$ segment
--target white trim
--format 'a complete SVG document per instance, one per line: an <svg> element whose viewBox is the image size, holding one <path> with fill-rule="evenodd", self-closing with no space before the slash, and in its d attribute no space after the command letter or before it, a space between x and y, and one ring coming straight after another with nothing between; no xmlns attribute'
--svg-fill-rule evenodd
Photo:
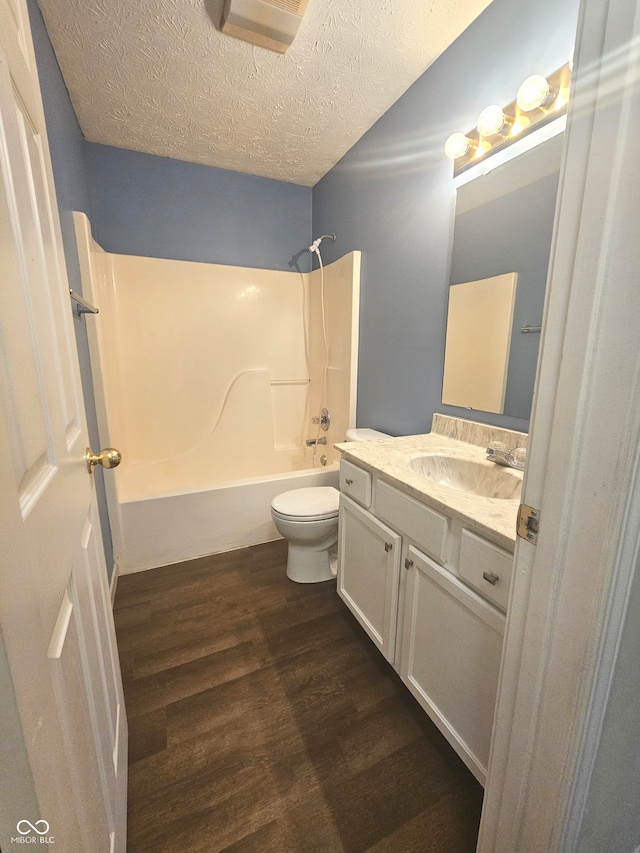
<svg viewBox="0 0 640 853"><path fill-rule="evenodd" d="M601 728L608 696L607 681L615 652L615 620L621 617L635 568L632 558L640 532L640 513L629 511L640 432L640 410L637 404L640 362L637 345L640 297L634 275L640 266L637 207L631 193L640 183L636 138L631 119L640 109L640 60L632 42L640 33L637 8L624 0L583 0L578 29L578 46L566 136L550 274L523 501L542 510L538 547L520 541L516 547L514 577L492 750L478 850L564 850L570 836L576 840L597 746L588 737Z"/></svg>
<svg viewBox="0 0 640 853"><path fill-rule="evenodd" d="M584 728L577 770L573 780L561 849L569 851L579 851L580 831L586 815L585 808L603 731L605 727L605 717L614 682L615 666L620 650L634 577L633 567L637 566L640 553L640 444L633 467L633 484L628 498L621 540L616 558L600 647L586 723Z"/></svg>
<svg viewBox="0 0 640 853"><path fill-rule="evenodd" d="M111 604L113 608L115 600L118 579L119 577L119 569L117 561L114 563L109 586Z"/></svg>

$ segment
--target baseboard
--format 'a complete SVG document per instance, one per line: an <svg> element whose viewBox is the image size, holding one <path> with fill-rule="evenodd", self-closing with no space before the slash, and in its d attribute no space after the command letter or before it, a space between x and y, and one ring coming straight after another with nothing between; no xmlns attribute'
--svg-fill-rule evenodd
<svg viewBox="0 0 640 853"><path fill-rule="evenodd" d="M112 607L113 607L115 599L117 583L119 574L118 565L115 561L114 564L110 582L110 595Z"/></svg>

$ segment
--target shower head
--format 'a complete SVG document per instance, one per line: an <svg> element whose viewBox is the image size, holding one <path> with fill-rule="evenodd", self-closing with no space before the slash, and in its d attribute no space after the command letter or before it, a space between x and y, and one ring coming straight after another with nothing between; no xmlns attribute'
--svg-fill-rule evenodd
<svg viewBox="0 0 640 853"><path fill-rule="evenodd" d="M335 242L336 237L335 233L332 234L325 234L313 241L312 245L308 248L310 253L318 253L319 247L321 243L324 239L330 239Z"/></svg>

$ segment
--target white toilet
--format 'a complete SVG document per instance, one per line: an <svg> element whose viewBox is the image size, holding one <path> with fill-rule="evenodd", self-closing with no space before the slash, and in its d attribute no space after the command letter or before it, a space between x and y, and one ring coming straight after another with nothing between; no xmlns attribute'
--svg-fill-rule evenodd
<svg viewBox="0 0 640 853"><path fill-rule="evenodd" d="M287 576L293 581L300 583L315 583L330 580L335 576L331 566L330 552L337 544L338 528L339 491L333 487L318 486L287 491L275 497L271 504L272 519L277 530L288 542ZM346 441L363 441L390 437L372 429L350 429L346 435Z"/></svg>

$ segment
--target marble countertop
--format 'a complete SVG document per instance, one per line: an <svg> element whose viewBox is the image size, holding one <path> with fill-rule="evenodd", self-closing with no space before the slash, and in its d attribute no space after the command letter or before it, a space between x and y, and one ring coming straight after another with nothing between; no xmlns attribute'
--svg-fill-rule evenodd
<svg viewBox="0 0 640 853"><path fill-rule="evenodd" d="M509 432L479 425L473 425L470 433L459 425L472 423L436 415L434 419L434 428L440 428L444 421L456 421L458 425L445 424L441 431L418 435L361 442L345 442L334 445L345 458L378 474L407 493L448 515L457 516L509 551L513 551L516 538L516 520L520 499L513 500L478 496L435 483L416 473L409 466L410 460L421 455L435 453L473 460L490 469L496 464L486 459L486 446L495 438L506 441L511 447L526 446L526 434ZM465 441L452 437L451 433L472 439ZM510 474L521 477L521 473L509 468ZM437 425L436 418L442 418Z"/></svg>

